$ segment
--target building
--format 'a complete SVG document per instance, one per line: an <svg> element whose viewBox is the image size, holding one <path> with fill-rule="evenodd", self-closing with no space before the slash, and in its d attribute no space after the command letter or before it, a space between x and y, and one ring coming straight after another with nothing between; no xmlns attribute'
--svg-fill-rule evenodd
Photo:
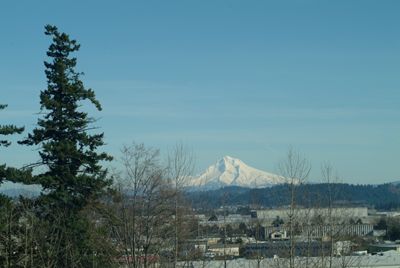
<svg viewBox="0 0 400 268"><path fill-rule="evenodd" d="M289 239L287 235L287 231L285 230L282 231L278 230L276 231L272 231L274 232L270 233L269 238L274 241L275 240L285 240Z"/></svg>
<svg viewBox="0 0 400 268"><path fill-rule="evenodd" d="M334 236L335 237L342 237L347 236L360 237L369 235L373 235L373 224L338 224L336 225L309 225L297 226L294 231L296 234L304 237L319 238ZM278 227L268 226L264 227L265 233L265 237L269 237L272 238L272 234L278 232L289 233L289 226L280 226Z"/></svg>
<svg viewBox="0 0 400 268"><path fill-rule="evenodd" d="M213 245L209 245L208 250L208 252L211 252L215 254L215 256L219 256L219 257L223 256L227 256L238 257L239 255L239 251L240 245L238 244L225 244L225 247L224 244L215 244Z"/></svg>
<svg viewBox="0 0 400 268"><path fill-rule="evenodd" d="M288 257L290 250L290 241L269 241L265 242L251 243L243 246L240 250L240 255L243 257L251 258L256 256L260 256L268 258L271 258L275 256L284 257ZM296 242L294 245L294 252L295 256L316 256L325 255L329 254L332 245L328 242L312 241L307 242Z"/></svg>
<svg viewBox="0 0 400 268"><path fill-rule="evenodd" d="M380 244L372 244L368 247L370 252L378 253L379 252L391 251L395 251L400 253L400 244L396 243L382 243ZM400 267L400 262L399 265Z"/></svg>
<svg viewBox="0 0 400 268"><path fill-rule="evenodd" d="M347 219L345 220L354 219L364 219L368 217L368 208L364 207L338 207L334 208L299 208L294 210L295 217L300 220L305 221L309 221L314 218L321 216L322 218L326 218L329 214L333 219ZM279 218L286 222L291 214L291 210L288 208L281 208L279 209L271 209L257 210L257 218L264 221L266 223L273 223L274 219Z"/></svg>

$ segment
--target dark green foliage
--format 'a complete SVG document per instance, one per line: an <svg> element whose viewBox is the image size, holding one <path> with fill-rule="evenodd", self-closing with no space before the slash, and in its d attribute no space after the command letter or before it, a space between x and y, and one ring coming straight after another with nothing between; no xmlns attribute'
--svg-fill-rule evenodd
<svg viewBox="0 0 400 268"><path fill-rule="evenodd" d="M6 167L5 163L4 165L0 165L0 183L5 179L11 180L13 181L17 180L18 175L17 177L18 170L14 168ZM24 129L23 127L17 127L14 125L0 125L0 136L3 135L3 136L7 135L18 134L22 133ZM0 146L6 147L10 145L12 143L9 141L4 139L0 139ZM1 104L0 104L0 110L6 109L7 105Z"/></svg>
<svg viewBox="0 0 400 268"><path fill-rule="evenodd" d="M103 134L91 134L91 124L95 121L79 109L83 102L87 101L95 106L97 110L101 110L101 106L95 97L94 90L85 88L80 78L81 74L75 71L77 60L69 55L79 50L79 45L75 40L71 40L67 34L59 32L55 26L46 25L44 33L52 38L52 43L46 53L50 60L44 63L48 87L40 93L40 104L43 117L38 119L37 127L21 144L39 147L40 162L32 164L33 168L40 166L45 168L43 173L33 176L30 183L39 183L44 188L44 193L39 198L36 213L42 221L41 225L43 233L52 234L52 239L43 241L40 245L41 250L46 253L45 258L55 267L88 267L93 260L94 248L91 242L91 224L89 219L81 213L86 206L97 199L107 188L112 182L106 178L106 170L102 168L101 161L111 160L110 156L105 153L96 152L97 148L103 145Z"/></svg>
<svg viewBox="0 0 400 268"><path fill-rule="evenodd" d="M385 240L386 239L394 241L400 239L400 221L398 218L394 217L381 217L378 222L374 225L374 229L381 230L386 230Z"/></svg>
<svg viewBox="0 0 400 268"><path fill-rule="evenodd" d="M395 218L391 218L388 222L387 233L387 237L388 239L393 241L398 240L400 239L400 220Z"/></svg>
<svg viewBox="0 0 400 268"><path fill-rule="evenodd" d="M19 134L23 132L24 128L22 127L17 127L14 125L0 125L0 135L4 135ZM0 146L8 146L11 144L10 142L6 140L0 139ZM6 108L7 106L8 105L0 104L0 110L2 110Z"/></svg>
<svg viewBox="0 0 400 268"><path fill-rule="evenodd" d="M242 222L239 224L238 230L239 229L240 234L245 235L247 233L248 229L246 224Z"/></svg>
<svg viewBox="0 0 400 268"><path fill-rule="evenodd" d="M23 229L20 223L22 212L21 207L17 206L14 201L0 193L0 267L22 267L27 262L22 257L23 248L20 239L23 235ZM19 182L30 176L30 170L22 171L16 168L8 167L3 163L0 167L0 183L4 180ZM5 135L19 134L23 132L24 128L9 124L10 125L0 125L0 135L7 136ZM0 147L6 147L12 143L5 139L0 139ZM0 104L0 110L6 109L7 105Z"/></svg>
<svg viewBox="0 0 400 268"><path fill-rule="evenodd" d="M278 227L284 224L284 222L279 216L275 216L277 217L273 220L272 225L276 227Z"/></svg>
<svg viewBox="0 0 400 268"><path fill-rule="evenodd" d="M373 185L355 185L342 183L330 184L323 183L321 184L306 184L298 186L295 203L299 206L306 207L327 207L329 203L328 196L328 191L335 193L334 206L352 205L367 206L388 210L395 209L400 207L400 185L389 184ZM225 205L239 205L243 206L253 204L252 197L258 196L258 205L265 207L276 207L285 206L290 203L290 197L287 185L279 185L274 187L259 189L250 189L233 186L216 190L196 192L187 192L187 198L191 200L194 207L198 204L203 209L210 209L219 207L224 204L220 201L222 197L225 197L224 202ZM206 204L203 200L207 200Z"/></svg>
<svg viewBox="0 0 400 268"><path fill-rule="evenodd" d="M1 182L5 179L12 182L27 183L29 184L32 180L31 171L30 169L19 169L12 167L8 167L4 164L0 166L0 182Z"/></svg>
<svg viewBox="0 0 400 268"><path fill-rule="evenodd" d="M80 78L80 73L75 72L76 58L70 56L70 53L79 50L79 45L75 40L71 40L67 34L58 32L56 27L47 24L45 34L51 36L53 41L48 50L47 55L52 61L45 63L48 88L40 93L41 110L46 114L38 120L38 126L28 138L20 143L40 146L40 155L41 161L36 165L45 165L49 170L35 177L36 182L41 184L45 190L50 190L50 194L43 198L54 199L57 203L66 205L70 208L80 209L85 206L87 201L101 193L110 183L106 178L106 171L102 169L100 161L112 159L105 153L97 153L96 149L104 144L103 139L103 134L89 134L90 123L94 120L78 109L82 101L89 100L97 109L101 110L100 104L96 99L93 90L85 88Z"/></svg>
<svg viewBox="0 0 400 268"><path fill-rule="evenodd" d="M387 230L387 220L385 218L381 217L378 222L374 227L374 229L381 230Z"/></svg>

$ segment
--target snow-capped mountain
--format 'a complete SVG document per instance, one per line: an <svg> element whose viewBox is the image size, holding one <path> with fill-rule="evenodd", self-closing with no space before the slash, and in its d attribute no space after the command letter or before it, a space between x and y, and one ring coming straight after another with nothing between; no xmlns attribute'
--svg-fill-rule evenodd
<svg viewBox="0 0 400 268"><path fill-rule="evenodd" d="M269 187L274 185L281 184L285 182L284 178L275 174L262 171L249 166L240 160L229 156L225 156L214 164L207 168L207 170L199 176L191 180L190 187L198 187L202 189L215 189L227 186L238 186L252 188L258 188Z"/></svg>

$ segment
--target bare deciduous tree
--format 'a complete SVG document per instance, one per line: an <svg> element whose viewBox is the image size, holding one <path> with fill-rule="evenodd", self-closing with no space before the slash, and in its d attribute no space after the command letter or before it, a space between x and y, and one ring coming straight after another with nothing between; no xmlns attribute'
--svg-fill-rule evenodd
<svg viewBox="0 0 400 268"><path fill-rule="evenodd" d="M123 253L123 262L129 267L149 267L150 263L155 261L162 248L167 248L166 242L170 233L172 214L171 200L173 196L173 192L166 179L165 170L159 163L159 153L157 149L147 148L142 144L134 144L130 146L125 146L122 150L122 162L125 169L119 179L119 183L120 201L117 205L117 223L113 229L113 235L118 242L118 246Z"/></svg>
<svg viewBox="0 0 400 268"><path fill-rule="evenodd" d="M194 158L193 153L186 148L182 143L177 143L172 151L168 154L168 176L171 182L173 188L174 194L174 237L173 241L174 247L174 267L176 267L179 255L180 241L180 235L184 234L183 229L188 230L183 225L184 221L182 215L179 210L183 208L181 205L182 201L182 194L193 172L194 168Z"/></svg>
<svg viewBox="0 0 400 268"><path fill-rule="evenodd" d="M290 200L288 214L288 226L290 243L289 248L289 268L295 268L295 249L296 245L295 234L295 229L299 227L300 222L298 218L297 211L297 205L296 201L297 195L297 189L300 185L305 184L307 180L311 169L311 165L309 161L302 155L291 147L288 151L286 158L280 163L279 168L280 175L282 175L286 180L286 184L288 188L289 200Z"/></svg>

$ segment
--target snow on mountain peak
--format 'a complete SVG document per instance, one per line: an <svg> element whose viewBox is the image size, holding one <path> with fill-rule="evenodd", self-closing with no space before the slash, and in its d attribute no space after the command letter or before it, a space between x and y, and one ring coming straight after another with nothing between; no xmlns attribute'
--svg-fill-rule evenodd
<svg viewBox="0 0 400 268"><path fill-rule="evenodd" d="M197 187L209 189L214 189L226 186L237 186L253 188L262 188L284 183L285 181L283 177L256 169L247 165L239 159L229 156L225 156L206 169L206 171L199 176L193 179L190 184Z"/></svg>

